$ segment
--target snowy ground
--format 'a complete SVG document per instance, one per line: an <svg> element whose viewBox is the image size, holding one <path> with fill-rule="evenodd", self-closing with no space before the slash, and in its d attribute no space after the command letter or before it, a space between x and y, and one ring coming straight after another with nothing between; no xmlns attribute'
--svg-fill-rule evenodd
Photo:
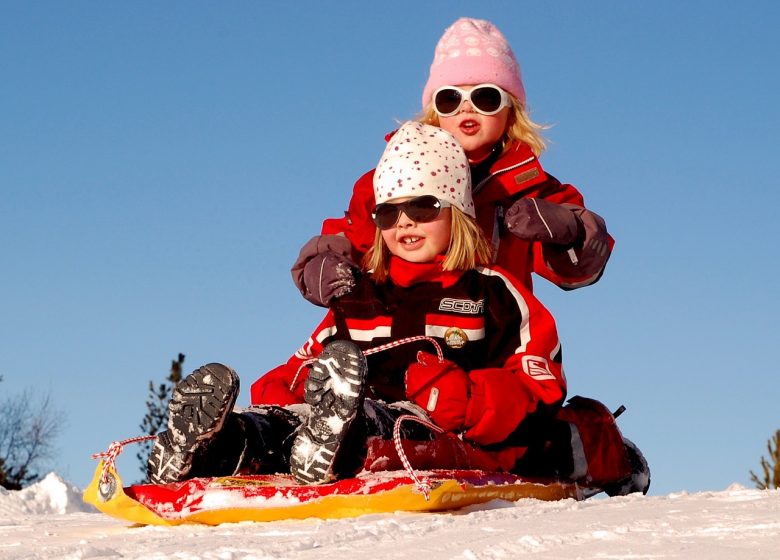
<svg viewBox="0 0 780 560"><path fill-rule="evenodd" d="M780 557L780 491L758 491L735 486L723 491L653 497L635 496L549 503L526 500L517 503L491 502L485 510L472 509L450 514L400 514L372 515L350 520L228 524L217 527L188 526L171 528L131 526L98 513L82 503L79 491L52 473L46 479L22 491L11 492L0 489L0 559L102 559L106 558L258 560L282 558L298 558L322 560L356 558L494 559L515 558L638 558L775 559Z"/></svg>

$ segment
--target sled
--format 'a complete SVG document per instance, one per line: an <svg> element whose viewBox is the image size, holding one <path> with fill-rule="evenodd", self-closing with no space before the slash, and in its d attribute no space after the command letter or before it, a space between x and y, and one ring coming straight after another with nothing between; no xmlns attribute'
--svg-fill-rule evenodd
<svg viewBox="0 0 780 560"><path fill-rule="evenodd" d="M549 501L568 499L582 500L593 494L592 490L570 482L525 479L511 474L469 470L418 471L416 481L405 471L366 472L355 477L320 485L304 485L296 483L290 474L197 478L167 485L138 484L125 487L113 466L100 461L92 481L84 493L84 500L106 514L135 524L172 526L184 524L218 525L222 523L314 518L329 519L353 517L374 513L447 511L495 500L514 501L527 498ZM428 490L420 491L419 478L425 481Z"/></svg>

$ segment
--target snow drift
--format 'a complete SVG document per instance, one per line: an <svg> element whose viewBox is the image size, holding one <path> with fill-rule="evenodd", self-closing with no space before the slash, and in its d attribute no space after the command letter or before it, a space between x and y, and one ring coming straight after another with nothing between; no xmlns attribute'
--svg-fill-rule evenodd
<svg viewBox="0 0 780 560"><path fill-rule="evenodd" d="M219 526L133 527L98 513L82 503L79 490L52 473L40 482L21 491L0 491L0 560L118 558L264 560L274 558L297 558L323 560L350 558L502 559L507 558L638 558L777 559L780 548L780 491L761 491L734 485L723 491L650 497L635 495L613 498L597 498L582 502L571 500L548 502L524 500L514 503L495 501L483 507L438 514L385 514L330 521L314 520L229 524Z"/></svg>

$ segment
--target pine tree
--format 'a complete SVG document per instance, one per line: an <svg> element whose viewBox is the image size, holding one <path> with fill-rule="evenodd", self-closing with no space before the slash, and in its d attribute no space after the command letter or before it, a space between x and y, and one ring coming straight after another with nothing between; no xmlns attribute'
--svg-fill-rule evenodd
<svg viewBox="0 0 780 560"><path fill-rule="evenodd" d="M140 426L144 434L155 435L167 428L167 407L172 395L173 388L182 378L182 367L185 358L185 354L179 353L177 359L172 360L169 374L164 381L155 388L154 380L149 380L149 394L146 401L147 412ZM154 441L150 440L140 444L140 449L137 454L140 465L140 469L145 479L147 473L147 463Z"/></svg>
<svg viewBox="0 0 780 560"><path fill-rule="evenodd" d="M772 438L767 441L768 459L762 456L760 462L761 468L763 472L763 478L761 478L752 471L750 471L751 479L759 489L776 489L780 488L780 430L777 430Z"/></svg>

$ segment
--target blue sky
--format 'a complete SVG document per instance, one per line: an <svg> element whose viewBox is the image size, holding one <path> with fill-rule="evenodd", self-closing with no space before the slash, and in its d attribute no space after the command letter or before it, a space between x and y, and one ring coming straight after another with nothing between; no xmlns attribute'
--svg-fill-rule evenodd
<svg viewBox="0 0 780 560"><path fill-rule="evenodd" d="M652 494L723 489L734 481L747 485L770 436L779 428L777 377L780 253L776 243L780 184L777 169L780 76L780 9L775 2L562 2L96 2L0 2L0 330L0 401L28 389L51 395L64 426L52 468L82 487L96 466L89 456L115 440L138 435L149 380L162 381L176 353L186 353L186 371L213 360L231 364L243 377L239 404L247 404L250 382L288 357L308 336L323 313L299 297L287 272L301 245L318 231L322 218L341 215L357 177L375 165L383 149L383 135L417 112L435 44L449 23L464 15L492 20L506 34L520 62L534 120L551 125L544 168L582 191L590 208L604 216L617 244L604 278L594 287L566 293L538 279L535 292L557 317L571 392L629 408L619 424L646 454L653 470ZM119 469L129 481L138 476L134 448L126 451Z"/></svg>

